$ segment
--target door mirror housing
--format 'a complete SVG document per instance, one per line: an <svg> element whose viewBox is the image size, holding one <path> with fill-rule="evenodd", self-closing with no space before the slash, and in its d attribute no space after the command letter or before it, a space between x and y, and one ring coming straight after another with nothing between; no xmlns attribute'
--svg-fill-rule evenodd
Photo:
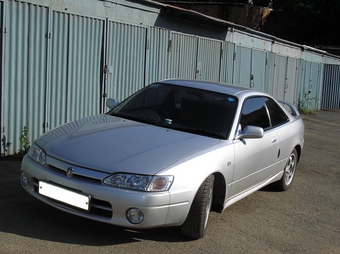
<svg viewBox="0 0 340 254"><path fill-rule="evenodd" d="M257 138L262 138L264 134L264 132L263 128L257 126L253 126L249 125L250 126L246 126L243 131L239 131L241 132L237 135L236 139L240 139L239 140L246 138L254 139Z"/></svg>
<svg viewBox="0 0 340 254"><path fill-rule="evenodd" d="M119 100L115 99L109 98L106 100L106 106L111 109L113 109L115 107L119 104Z"/></svg>

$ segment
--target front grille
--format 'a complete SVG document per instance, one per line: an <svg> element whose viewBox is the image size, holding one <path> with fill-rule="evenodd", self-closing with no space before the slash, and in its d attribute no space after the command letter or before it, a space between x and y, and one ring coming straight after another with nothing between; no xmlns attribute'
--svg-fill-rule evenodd
<svg viewBox="0 0 340 254"><path fill-rule="evenodd" d="M92 177L87 176L78 174L75 171L72 175L73 178L75 178L86 181L86 182L97 183L101 183L101 179L97 179ZM50 165L49 164L49 169L50 169L61 174L65 176L66 175L66 171L57 167Z"/></svg>
<svg viewBox="0 0 340 254"><path fill-rule="evenodd" d="M97 199L91 197L90 206L90 207L89 211L85 211L81 209L72 206L64 203L44 196L44 198L48 199L51 202L58 205L59 206L83 213L88 214L92 214L100 217L107 218L111 218L112 216L112 207L110 203L109 202ZM36 194L40 195L39 192L39 180L35 178L33 178L33 190ZM58 185L59 186L63 188L75 191L75 190L68 188L64 186ZM55 185L57 185L54 183L50 183Z"/></svg>

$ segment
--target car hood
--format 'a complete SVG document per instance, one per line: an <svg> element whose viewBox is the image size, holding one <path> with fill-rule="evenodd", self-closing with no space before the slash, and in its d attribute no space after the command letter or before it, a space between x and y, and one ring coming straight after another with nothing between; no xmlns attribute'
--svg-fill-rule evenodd
<svg viewBox="0 0 340 254"><path fill-rule="evenodd" d="M191 154L220 142L221 140L156 126L124 119L104 114L96 116L82 119L61 126L45 134L36 140L37 145L41 146L48 155L72 164L108 173L121 172L127 172L145 174L154 174L171 164Z"/></svg>

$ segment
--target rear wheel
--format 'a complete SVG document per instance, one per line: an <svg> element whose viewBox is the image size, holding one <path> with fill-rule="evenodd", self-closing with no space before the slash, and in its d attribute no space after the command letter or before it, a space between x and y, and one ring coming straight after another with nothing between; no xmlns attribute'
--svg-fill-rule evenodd
<svg viewBox="0 0 340 254"><path fill-rule="evenodd" d="M207 225L211 208L213 196L214 175L210 175L202 184L199 189L195 196L188 215L185 221L181 227L182 234L192 238L198 239L203 237L206 233Z"/></svg>
<svg viewBox="0 0 340 254"><path fill-rule="evenodd" d="M298 163L298 155L296 149L294 149L291 153L289 157L286 165L284 169L284 173L281 179L276 183L276 188L277 186L278 190L284 191L289 189L293 181L295 175L297 163Z"/></svg>

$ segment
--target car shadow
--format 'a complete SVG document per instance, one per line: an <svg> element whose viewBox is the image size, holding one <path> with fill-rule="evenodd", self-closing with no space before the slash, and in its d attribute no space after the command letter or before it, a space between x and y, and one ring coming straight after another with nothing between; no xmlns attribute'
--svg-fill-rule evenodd
<svg viewBox="0 0 340 254"><path fill-rule="evenodd" d="M263 192L279 192L276 188L273 183L271 184L270 184L258 190L258 191Z"/></svg>
<svg viewBox="0 0 340 254"><path fill-rule="evenodd" d="M75 244L91 246L98 246L115 245L148 240L164 242L184 242L193 240L181 235L180 228L176 227L149 229L138 230L134 229L128 229L90 220L60 211L30 196L22 187L19 180L20 162L11 162L11 168L4 166L4 162L0 160L0 232L15 234L27 237L56 242Z"/></svg>

